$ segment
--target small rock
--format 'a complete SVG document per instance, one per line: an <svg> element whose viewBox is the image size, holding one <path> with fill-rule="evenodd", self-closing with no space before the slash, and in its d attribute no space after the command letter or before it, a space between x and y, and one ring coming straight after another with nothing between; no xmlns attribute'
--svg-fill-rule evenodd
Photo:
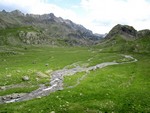
<svg viewBox="0 0 150 113"><path fill-rule="evenodd" d="M6 75L6 77L11 77L10 73L9 75Z"/></svg>
<svg viewBox="0 0 150 113"><path fill-rule="evenodd" d="M42 96L37 96L38 99L42 98L40 97Z"/></svg>
<svg viewBox="0 0 150 113"><path fill-rule="evenodd" d="M50 113L55 113L55 111L51 111Z"/></svg>
<svg viewBox="0 0 150 113"><path fill-rule="evenodd" d="M46 67L50 65L49 64L45 64Z"/></svg>
<svg viewBox="0 0 150 113"><path fill-rule="evenodd" d="M16 98L20 98L20 97L19 93L16 97Z"/></svg>
<svg viewBox="0 0 150 113"><path fill-rule="evenodd" d="M2 97L2 100L6 100L6 97Z"/></svg>
<svg viewBox="0 0 150 113"><path fill-rule="evenodd" d="M29 81L29 77L27 76L23 76L22 79L24 81Z"/></svg>
<svg viewBox="0 0 150 113"><path fill-rule="evenodd" d="M5 90L6 89L5 86L1 86L0 88L1 90Z"/></svg>

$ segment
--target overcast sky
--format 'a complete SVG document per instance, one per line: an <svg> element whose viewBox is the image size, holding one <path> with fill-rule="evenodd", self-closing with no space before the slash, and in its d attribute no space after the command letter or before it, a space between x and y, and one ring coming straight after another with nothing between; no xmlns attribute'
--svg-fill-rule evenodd
<svg viewBox="0 0 150 113"><path fill-rule="evenodd" d="M105 33L109 32L110 29L117 24L125 24L129 25L134 26L134 28L138 30L145 29L150 29L150 0L0 0L0 10L12 11L13 10L17 9L25 13L42 14L49 13L53 13L58 17L62 17L66 19L69 19L76 23L81 24L95 33Z"/></svg>

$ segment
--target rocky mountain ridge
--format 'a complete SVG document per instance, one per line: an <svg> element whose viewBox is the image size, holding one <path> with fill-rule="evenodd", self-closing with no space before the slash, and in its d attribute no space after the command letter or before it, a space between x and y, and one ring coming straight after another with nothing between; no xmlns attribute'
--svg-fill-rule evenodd
<svg viewBox="0 0 150 113"><path fill-rule="evenodd" d="M119 24L115 26L114 26L106 36L106 40L107 39L111 38L117 35L119 35L126 40L134 40L146 35L149 35L150 34L150 30L147 29L138 31L133 28L134 27L127 25L123 25Z"/></svg>
<svg viewBox="0 0 150 113"><path fill-rule="evenodd" d="M21 11L17 10L11 12L7 12L4 10L0 12L0 29L14 28L18 27L31 26L35 29L34 32L32 30L32 33L22 33L25 31L21 31L21 34L29 34L33 34L32 37L34 37L31 39L36 39L36 37L39 39L42 37L46 37L45 38L46 43L48 40L56 38L57 39L67 39L67 40L69 43L70 39L75 41L71 45L76 44L80 45L90 44L88 43L92 44L94 42L92 41L98 40L101 38L100 35L95 34L94 35L92 31L87 29L83 26L75 23L70 20L66 19L66 20L60 17L56 17L53 13L40 15L28 14L23 14ZM30 40L29 35L26 38L26 35L20 35L20 32L19 34L20 38L25 38L24 40L27 38ZM27 41L23 41L29 44L30 42L29 40ZM34 41L33 40L33 43L31 42L33 45ZM35 40L36 42L34 43L37 43L37 41ZM38 36L42 36L40 37L39 38ZM40 40L38 41L39 43L40 41Z"/></svg>

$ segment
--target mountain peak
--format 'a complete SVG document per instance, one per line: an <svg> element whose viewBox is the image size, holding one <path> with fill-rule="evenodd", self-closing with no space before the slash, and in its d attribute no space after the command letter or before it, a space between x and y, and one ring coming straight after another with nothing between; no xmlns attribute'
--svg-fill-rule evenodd
<svg viewBox="0 0 150 113"><path fill-rule="evenodd" d="M106 38L110 38L116 36L116 35L120 35L129 39L133 39L137 37L137 30L135 30L132 26L126 25L117 24L115 27L113 27L106 37Z"/></svg>
<svg viewBox="0 0 150 113"><path fill-rule="evenodd" d="M48 14L52 17L55 17L54 13L52 13Z"/></svg>
<svg viewBox="0 0 150 113"><path fill-rule="evenodd" d="M24 12L23 14L20 10L13 10L15 11L11 11L10 13L17 16L24 16Z"/></svg>
<svg viewBox="0 0 150 113"><path fill-rule="evenodd" d="M2 10L2 13L8 13L4 10Z"/></svg>

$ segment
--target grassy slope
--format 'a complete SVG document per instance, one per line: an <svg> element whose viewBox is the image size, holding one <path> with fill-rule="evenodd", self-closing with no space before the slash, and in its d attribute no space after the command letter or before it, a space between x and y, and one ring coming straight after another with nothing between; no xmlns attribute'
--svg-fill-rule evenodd
<svg viewBox="0 0 150 113"><path fill-rule="evenodd" d="M47 39L47 43L45 42L44 42L40 44L44 44L52 43L56 46L78 46L92 44L92 41L88 40L90 39L86 39L82 40L84 39L72 38L66 37L65 38L66 34L61 34L63 33L61 32L65 33L66 31L63 32L63 31L59 32L58 29L53 29L53 26L54 25L50 26L51 27L52 27L51 29L49 28L51 32L46 34L48 34L50 35L46 35L42 33L41 32L41 29L37 27L27 26L23 26L10 28L0 29L0 46L6 45L9 46L21 46L26 44L21 40L25 37L19 37L19 33L22 32L26 33L31 32L39 33L40 32L41 34L40 34L43 38ZM58 35L58 38L55 37ZM35 41L37 40L36 38ZM52 44L48 44L50 45Z"/></svg>
<svg viewBox="0 0 150 113"><path fill-rule="evenodd" d="M1 46L0 59L1 63L0 64L0 75L1 79L0 80L0 84L1 86L5 85L14 84L22 82L21 77L25 75L29 75L27 76L31 77L31 82L34 84L36 84L35 76L36 77L35 73L40 71L44 73L48 70L54 70L63 68L65 66L81 60L83 61L88 59L91 56L89 52L83 48L75 48L71 49L63 48L59 48L41 47L27 47L27 49L21 48L9 48L9 49L3 46L2 48ZM11 77L7 77L7 75L11 75ZM48 66L46 66L44 65L48 64Z"/></svg>
<svg viewBox="0 0 150 113"><path fill-rule="evenodd" d="M6 104L0 105L0 113L50 113L51 111L68 113L66 112L70 112L78 113L84 112L95 113L100 111L105 112L150 112L150 98L149 87L150 59L149 61L150 54L134 54L132 55L140 61L134 63L111 66L91 72L87 75L80 85L72 89L65 89L65 90L53 93L46 97L42 97L41 99L34 99L29 101L16 103ZM0 53L1 56L0 59L2 62L0 64L0 85L10 84L21 83L21 76L25 75L29 75L31 78L30 83L23 82L26 84L38 84L35 79L34 71L40 71L45 72L46 70L53 69L53 70L60 69L67 65L71 64L75 62L79 62L79 64L89 63L89 65L95 65L95 64L107 61L112 61L122 57L116 53L103 53L99 51L101 49L93 49L93 50L85 48L60 48L38 47L28 47L26 51L24 48L7 48L7 53L5 46L0 49L6 51ZM68 85L70 78L74 85L77 78L80 78L82 73L66 78L65 83ZM7 74L12 74L11 78L6 77ZM49 81L44 78L40 83L43 81L48 82ZM12 54L12 51L16 52L18 54ZM47 67L44 65L48 63L50 65ZM13 91L9 91L5 94L12 92ZM89 62L87 60L93 58ZM21 70L18 74L17 70ZM37 64L33 64L34 61ZM14 91L17 92L15 88ZM2 92L2 94L6 92Z"/></svg>
<svg viewBox="0 0 150 113"><path fill-rule="evenodd" d="M121 56L115 53L100 53L100 52L96 50L96 51L78 47L79 48L61 48L41 47L43 46L35 47L29 47L29 46L26 48L21 47L19 48L8 48L2 45L0 55L1 65L0 72L1 77L4 77L2 81L2 78L0 81L0 85L8 85L14 83L21 82L16 80L21 78L18 78L23 75L33 75L34 72L39 71L45 72L46 71L50 69L54 70L61 69L67 65L78 62L78 64L81 64L88 63L89 67L91 65L95 65L98 63L104 62L107 61L112 61L122 57ZM6 74L7 75L8 75L11 74L13 78L8 81L8 80L5 81ZM47 66L45 66L45 64L50 64ZM91 58L91 60L89 61L87 60Z"/></svg>
<svg viewBox="0 0 150 113"><path fill-rule="evenodd" d="M21 31L28 32L35 31L36 33L37 30L31 26L28 26L24 27L20 27L10 28L0 29L0 46L5 45L11 46L12 45L16 45L14 46L18 45L22 45L22 43L20 39L19 38L19 32Z"/></svg>
<svg viewBox="0 0 150 113"><path fill-rule="evenodd" d="M126 40L121 37L123 36L117 35L112 38L105 40L105 39L98 45L94 46L97 48L101 48L104 50L102 51L113 52L130 52L145 53L149 53L150 49L150 36L147 36L139 38L135 40Z"/></svg>

